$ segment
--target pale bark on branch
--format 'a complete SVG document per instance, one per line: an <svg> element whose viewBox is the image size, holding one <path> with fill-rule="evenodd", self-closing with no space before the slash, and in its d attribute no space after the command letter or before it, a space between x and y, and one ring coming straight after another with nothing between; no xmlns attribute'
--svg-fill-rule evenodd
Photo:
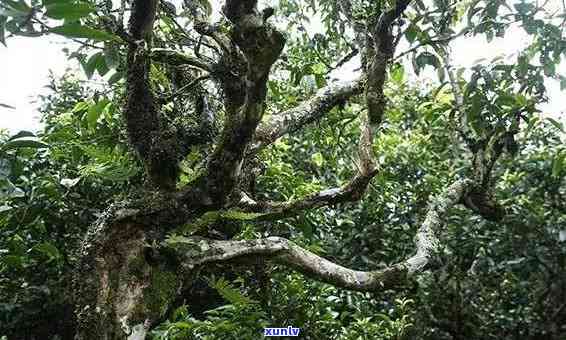
<svg viewBox="0 0 566 340"><path fill-rule="evenodd" d="M333 83L319 90L314 96L295 107L282 112L276 113L260 123L256 131L254 144L250 151L255 152L271 144L284 135L300 130L305 125L311 123L321 118L339 104L343 103L353 96L363 93L364 78L359 78L353 81Z"/></svg>
<svg viewBox="0 0 566 340"><path fill-rule="evenodd" d="M335 286L358 291L378 291L397 287L404 284L408 278L421 272L435 264L440 249L439 232L442 231L443 221L451 208L462 201L473 184L471 180L465 179L456 181L444 190L444 192L434 199L426 216L415 237L416 254L408 259L383 269L372 271L360 271L344 267L323 258L311 252L284 238L278 237L241 241L222 241L199 238L187 238L180 242L169 245L179 257L185 267L189 269L209 263L260 257L294 269L313 278Z"/></svg>

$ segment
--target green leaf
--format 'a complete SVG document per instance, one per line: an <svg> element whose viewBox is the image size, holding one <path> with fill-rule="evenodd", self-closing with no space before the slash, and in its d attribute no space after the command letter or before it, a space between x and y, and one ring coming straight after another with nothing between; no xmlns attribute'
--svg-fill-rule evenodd
<svg viewBox="0 0 566 340"><path fill-rule="evenodd" d="M83 26L77 23L71 23L60 26L52 28L49 31L53 33L62 35L67 37L76 38L80 38L91 39L97 41L104 41L119 40L116 36L110 33L85 26Z"/></svg>
<svg viewBox="0 0 566 340"><path fill-rule="evenodd" d="M311 161L312 159L313 163L319 167L321 167L324 163L324 158L320 152L317 152L311 156Z"/></svg>
<svg viewBox="0 0 566 340"><path fill-rule="evenodd" d="M9 0L3 0L0 4L0 15L6 16L17 17L25 17L29 15L32 9L27 4L24 0L17 1Z"/></svg>
<svg viewBox="0 0 566 340"><path fill-rule="evenodd" d="M218 292L221 296L229 302L234 305L248 305L257 302L244 295L238 290L232 286L229 282L222 278L221 278L212 284L212 285Z"/></svg>
<svg viewBox="0 0 566 340"><path fill-rule="evenodd" d="M562 132L565 132L564 127L562 123L552 118L548 117L545 119L547 120L558 129Z"/></svg>
<svg viewBox="0 0 566 340"><path fill-rule="evenodd" d="M84 111L88 110L89 106L90 106L88 102L81 101L81 102L76 103L72 110L73 113Z"/></svg>
<svg viewBox="0 0 566 340"><path fill-rule="evenodd" d="M325 75L327 72L327 67L322 63L317 63L311 66L311 70L313 74L318 74Z"/></svg>
<svg viewBox="0 0 566 340"><path fill-rule="evenodd" d="M45 14L49 17L55 19L76 20L84 17L95 11L95 8L87 3L62 3L58 2L47 6L47 10Z"/></svg>
<svg viewBox="0 0 566 340"><path fill-rule="evenodd" d="M412 24L410 24L405 33L405 35L409 43L413 43L415 40L419 31L418 27L416 25Z"/></svg>
<svg viewBox="0 0 566 340"><path fill-rule="evenodd" d="M315 74L314 77L315 77L315 81L317 88L321 88L325 86L326 86L326 80L323 74Z"/></svg>
<svg viewBox="0 0 566 340"><path fill-rule="evenodd" d="M391 78L395 83L401 85L404 81L405 74L404 67L399 63L397 63L392 66L391 71Z"/></svg>
<svg viewBox="0 0 566 340"><path fill-rule="evenodd" d="M106 99L101 100L95 104L90 106L87 113L87 122L89 129L94 129L96 126L98 120L102 113L104 109L110 102Z"/></svg>
<svg viewBox="0 0 566 340"><path fill-rule="evenodd" d="M76 0L42 0L42 5L46 7L54 4L63 3L72 3Z"/></svg>
<svg viewBox="0 0 566 340"><path fill-rule="evenodd" d="M545 75L549 77L553 76L556 72L556 68L554 63L549 60L548 59L545 63L544 61L543 70Z"/></svg>
<svg viewBox="0 0 566 340"><path fill-rule="evenodd" d="M561 173L564 166L564 160L566 157L566 152L560 152L563 150L559 150L555 157L554 156L552 167L552 177L557 178L559 177Z"/></svg>
<svg viewBox="0 0 566 340"><path fill-rule="evenodd" d="M120 60L119 47L114 43L109 43L111 44L106 44L104 50L104 55L106 66L113 69L118 67L120 62Z"/></svg>
<svg viewBox="0 0 566 340"><path fill-rule="evenodd" d="M102 76L108 72L108 68L106 64L105 58L102 52L97 52L90 57L86 64L83 64L83 68L89 80L93 75L96 70Z"/></svg>
<svg viewBox="0 0 566 340"><path fill-rule="evenodd" d="M429 52L422 52L422 53L418 55L414 61L415 71L418 75L422 69L427 65L434 66L432 67L437 68L441 65L436 55L433 54Z"/></svg>
<svg viewBox="0 0 566 340"><path fill-rule="evenodd" d="M111 85L114 84L120 80L122 79L124 74L121 72L117 71L108 79L108 83Z"/></svg>
<svg viewBox="0 0 566 340"><path fill-rule="evenodd" d="M7 104L1 103L0 102L0 107L2 107L10 109L16 109L16 108Z"/></svg>
<svg viewBox="0 0 566 340"><path fill-rule="evenodd" d="M4 16L1 16L0 14L0 42L5 46L6 46L5 37L5 28L7 20L8 19ZM1 103L0 105L2 105Z"/></svg>
<svg viewBox="0 0 566 340"><path fill-rule="evenodd" d="M20 269L23 268L23 261L21 256L13 255L6 255L8 256L1 257L2 262L6 264L9 267Z"/></svg>
<svg viewBox="0 0 566 340"><path fill-rule="evenodd" d="M302 223L298 224L298 228L302 231L303 235L308 239L312 239L314 232L312 223L306 218L304 219L303 219Z"/></svg>
<svg viewBox="0 0 566 340"><path fill-rule="evenodd" d="M47 144L34 139L22 138L18 138L20 139L15 139L7 142L0 146L0 150L5 151L12 149L28 147L29 148L46 148L50 146Z"/></svg>
<svg viewBox="0 0 566 340"><path fill-rule="evenodd" d="M48 257L50 261L60 258L61 255L58 249L52 243L46 242L44 242L34 247L34 249L42 253Z"/></svg>

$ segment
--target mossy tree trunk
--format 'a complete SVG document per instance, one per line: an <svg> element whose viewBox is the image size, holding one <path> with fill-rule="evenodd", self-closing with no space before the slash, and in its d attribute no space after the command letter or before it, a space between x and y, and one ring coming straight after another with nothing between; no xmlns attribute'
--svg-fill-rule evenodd
<svg viewBox="0 0 566 340"><path fill-rule="evenodd" d="M369 15L366 23L356 22L358 40L363 62L363 76L354 82L331 84L298 106L262 120L266 105L267 83L271 67L279 57L285 44L285 36L267 22L274 9L258 10L256 0L226 0L223 11L230 24L229 30L207 23L206 17L197 8L192 13L196 31L216 46L221 55L216 61L165 48L151 49L151 35L159 3L155 0L133 0L128 33L119 31L129 45L127 60L127 100L123 114L130 143L144 164L148 185L141 198L115 204L90 228L84 240L73 283L79 339L144 339L149 329L164 318L177 301L180 293L190 287L200 268L205 265L245 258L262 258L290 267L318 280L351 290L372 291L387 289L402 285L406 279L434 265L439 249L438 231L442 228L444 218L455 204L463 204L487 218L498 218L496 206L487 194L490 172L501 151L499 135L490 136L491 141L475 144L474 172L477 178L456 180L434 199L416 237L416 254L408 259L381 270L367 272L348 269L318 256L283 238L273 237L244 241L230 240L235 232L227 232L224 223L232 219L252 219L273 220L295 215L303 210L360 199L378 170L373 155L373 139L383 118L387 102L382 92L397 40L391 28L409 4L409 0L396 1L389 10ZM361 129L358 156L357 172L346 185L317 192L301 200L278 202L255 200L249 171L243 170L253 165L256 153L282 136L322 117L334 107L361 93L367 108L360 116ZM222 90L224 97L224 117L221 130L217 137L207 131L193 131L170 125L161 115L159 101L155 99L149 79L152 61L179 68L188 67L199 74L196 79L213 78ZM193 146L211 143L215 146L208 155L204 173L183 188L178 188L179 161L185 158ZM208 130L215 122L205 97L200 96L196 108L206 121L201 127ZM188 230L185 225L204 220L224 231L216 234L210 230ZM182 235L173 242L166 236L172 232ZM203 305L202 301L186 302Z"/></svg>

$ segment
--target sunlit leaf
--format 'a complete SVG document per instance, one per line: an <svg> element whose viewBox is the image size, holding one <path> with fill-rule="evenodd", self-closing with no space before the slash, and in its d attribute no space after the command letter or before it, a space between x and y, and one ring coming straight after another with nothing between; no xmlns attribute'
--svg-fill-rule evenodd
<svg viewBox="0 0 566 340"><path fill-rule="evenodd" d="M90 106L87 112L87 123L90 129L91 129L95 128L96 124L104 109L110 102L106 99L101 100L95 104Z"/></svg>

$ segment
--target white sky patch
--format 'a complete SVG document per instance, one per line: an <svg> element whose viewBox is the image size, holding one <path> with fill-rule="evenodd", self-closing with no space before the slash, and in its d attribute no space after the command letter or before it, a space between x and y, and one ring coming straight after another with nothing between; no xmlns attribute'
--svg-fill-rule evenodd
<svg viewBox="0 0 566 340"><path fill-rule="evenodd" d="M22 130L37 130L41 128L38 115L36 99L37 95L47 93L48 76L50 71L57 77L62 76L67 68L77 69L77 62L68 60L61 49L68 43L64 38L56 36L49 36L45 38L32 38L18 37L7 39L8 49L0 45L0 103L15 106L16 110L0 107L0 129L5 128L12 133ZM460 67L470 67L478 60L484 58L487 62L498 56L513 56L527 46L529 42L529 38L520 27L514 27L502 38L495 38L489 44L483 36L469 37L458 39L451 44L453 53L452 57L454 65ZM539 106L546 114L559 118L566 122L566 106L563 99L565 93L560 91L558 81L548 80L547 87L549 102ZM331 73L331 77L345 80L355 78L355 71L359 66L359 59L355 59ZM323 33L320 20L313 20L308 30L313 35L317 32ZM213 0L213 19L219 19L220 0ZM566 75L566 61L562 63L556 70L562 74ZM423 78L434 78L434 73L425 72ZM558 4L558 0L550 0L551 5ZM175 5L180 5L181 0L174 0ZM403 51L403 46L399 46L399 52ZM265 3L273 1L262 1Z"/></svg>
<svg viewBox="0 0 566 340"><path fill-rule="evenodd" d="M20 130L37 130L40 126L36 101L38 94L45 94L50 91L45 87L48 83L48 78L50 70L56 75L62 75L68 67L73 65L67 59L62 50L66 43L66 38L51 36L47 39L43 38L35 38L15 37L7 40L8 48L0 45L0 103L15 107L15 109L0 107L0 128L5 128L13 132Z"/></svg>

